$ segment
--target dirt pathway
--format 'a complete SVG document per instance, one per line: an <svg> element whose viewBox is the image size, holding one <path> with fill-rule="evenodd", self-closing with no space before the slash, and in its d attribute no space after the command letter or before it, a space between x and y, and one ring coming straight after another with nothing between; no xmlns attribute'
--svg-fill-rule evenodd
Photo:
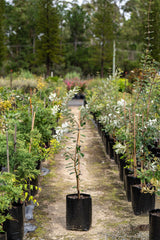
<svg viewBox="0 0 160 240"><path fill-rule="evenodd" d="M62 156L63 150L55 157L54 164L50 164L50 174L43 178L41 185L42 185L42 191L39 195L39 199L38 199L40 206L35 209L34 215L35 219L34 222L38 227L34 234L30 234L26 239L53 240L100 240L119 239L123 240L130 239L141 239L148 240L148 230L147 226L148 222L148 215L139 216L135 216L132 211L131 203L127 202L123 184L119 179L119 175L117 166L113 160L109 159L104 150L101 139L93 122L88 122L84 132L85 136L83 146L85 156L82 162L81 169L82 174L81 179L81 185L84 192L90 194L92 197L92 206L93 210L92 215L92 226L90 230L86 232L72 231L65 230L65 215L66 211L65 207L65 196L76 191L72 188L75 184L74 175L70 175L66 168L66 162ZM67 145L70 146L73 144L68 133L68 140ZM71 106L72 110L77 114L78 109L76 106Z"/></svg>

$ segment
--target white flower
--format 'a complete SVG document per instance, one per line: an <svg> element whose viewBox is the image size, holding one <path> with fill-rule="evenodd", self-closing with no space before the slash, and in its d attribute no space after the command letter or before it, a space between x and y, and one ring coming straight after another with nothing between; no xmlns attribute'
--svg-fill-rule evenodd
<svg viewBox="0 0 160 240"><path fill-rule="evenodd" d="M122 107L126 105L126 101L123 99L122 99L118 101L117 104L119 107Z"/></svg>
<svg viewBox="0 0 160 240"><path fill-rule="evenodd" d="M59 125L56 129L56 135L55 136L56 140L60 142L65 132L66 134L69 130L69 125L66 121L65 123L63 123L61 127Z"/></svg>
<svg viewBox="0 0 160 240"><path fill-rule="evenodd" d="M156 125L157 121L157 119L149 119L149 121L147 123L148 126L153 127Z"/></svg>
<svg viewBox="0 0 160 240"><path fill-rule="evenodd" d="M57 100L57 98L56 93L51 93L49 97L49 100L52 101Z"/></svg>
<svg viewBox="0 0 160 240"><path fill-rule="evenodd" d="M51 108L52 111L53 116L54 115L58 113L60 109L59 105L54 105L52 109Z"/></svg>

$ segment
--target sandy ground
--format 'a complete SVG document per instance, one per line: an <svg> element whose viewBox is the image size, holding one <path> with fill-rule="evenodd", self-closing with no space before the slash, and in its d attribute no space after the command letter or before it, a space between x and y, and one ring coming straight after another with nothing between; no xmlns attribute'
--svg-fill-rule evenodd
<svg viewBox="0 0 160 240"><path fill-rule="evenodd" d="M43 178L41 182L42 190L38 198L40 206L35 209L33 222L38 226L37 230L33 233L26 236L25 239L54 240L100 240L119 239L123 240L130 239L135 239L148 240L148 220L149 222L148 214L139 216L135 216L133 213L131 203L127 202L122 180L120 182L118 168L114 161L110 159L106 154L100 137L98 134L97 129L93 122L89 121L83 133L85 136L83 139L82 148L85 156L82 160L81 169L81 189L92 196L92 206L93 210L92 215L92 228L88 231L72 231L66 230L66 223L65 219L66 209L66 195L75 192L73 188L75 185L75 179L74 175L70 175L66 167L66 162L63 155L63 148L55 157L54 164L50 164L50 174ZM67 146L73 146L74 144L70 134L68 134ZM72 106L72 110L76 115L78 112L78 107Z"/></svg>

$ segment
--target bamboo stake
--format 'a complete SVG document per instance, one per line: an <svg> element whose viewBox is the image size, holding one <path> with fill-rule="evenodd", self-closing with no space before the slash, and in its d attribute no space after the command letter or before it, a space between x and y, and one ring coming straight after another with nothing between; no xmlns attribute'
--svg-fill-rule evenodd
<svg viewBox="0 0 160 240"><path fill-rule="evenodd" d="M31 97L29 100L30 104L30 109L32 114L32 104Z"/></svg>
<svg viewBox="0 0 160 240"><path fill-rule="evenodd" d="M7 150L7 171L9 174L10 170L9 157L9 151L8 138L8 131L6 131L6 136Z"/></svg>
<svg viewBox="0 0 160 240"><path fill-rule="evenodd" d="M33 113L32 123L31 132L34 128L35 116L36 112ZM32 141L32 137L30 140L29 153L31 153L31 149Z"/></svg>
<svg viewBox="0 0 160 240"><path fill-rule="evenodd" d="M14 141L14 152L16 152L16 143L17 145L16 139L17 131L17 127L15 123L15 128Z"/></svg>

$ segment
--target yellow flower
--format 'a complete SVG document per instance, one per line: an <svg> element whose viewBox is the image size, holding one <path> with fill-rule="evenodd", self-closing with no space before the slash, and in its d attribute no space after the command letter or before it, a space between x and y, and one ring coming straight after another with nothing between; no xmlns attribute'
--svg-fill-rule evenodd
<svg viewBox="0 0 160 240"><path fill-rule="evenodd" d="M46 87L46 83L41 79L43 78L39 78L38 81L37 88L38 90L42 90Z"/></svg>

